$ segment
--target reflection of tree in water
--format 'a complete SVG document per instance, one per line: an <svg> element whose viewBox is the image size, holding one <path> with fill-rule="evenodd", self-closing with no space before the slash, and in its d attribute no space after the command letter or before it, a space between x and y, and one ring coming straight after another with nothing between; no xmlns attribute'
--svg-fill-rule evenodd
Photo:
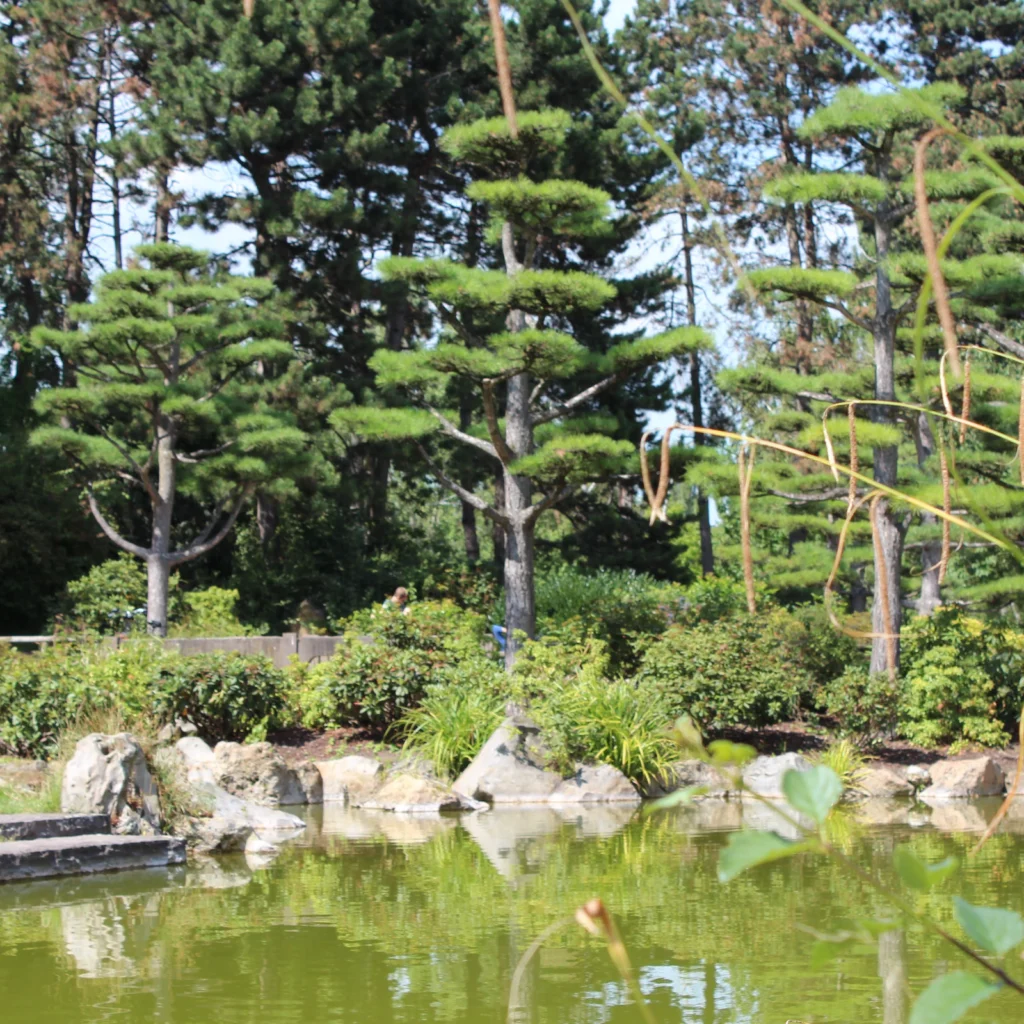
<svg viewBox="0 0 1024 1024"><path fill-rule="evenodd" d="M14 889L0 891L0 985L10 1019L76 1024L94 1019L87 1008L102 1005L127 1019L192 1024L330 1019L329 1007L351 1024L504 1021L511 970L535 935L598 893L613 910L659 1018L694 1024L769 1024L786 1019L905 1024L906 987L919 990L948 952L926 936L884 938L879 950L854 950L817 975L808 966L811 938L796 930L799 923L834 932L883 909L863 886L821 859L805 858L764 866L722 887L715 871L725 832L707 832L714 815L707 804L696 813L638 815L627 821L588 815L490 813L457 821L324 818L338 832L312 834L264 871L250 874L241 858L215 861L208 875L190 866L190 884L133 894L131 875L108 876L97 900L71 896L15 907ZM539 1024L586 1024L629 1017L625 994L601 944L570 927L552 936L534 962L520 1017ZM970 839L929 830L862 831L852 824L843 843L865 870L886 871L897 842L909 842L930 863L962 850ZM982 905L1016 905L1021 843L1015 836L996 836L968 869L962 894ZM949 897L933 892L921 897L925 910L943 916ZM41 1012L38 992L54 992Z"/></svg>

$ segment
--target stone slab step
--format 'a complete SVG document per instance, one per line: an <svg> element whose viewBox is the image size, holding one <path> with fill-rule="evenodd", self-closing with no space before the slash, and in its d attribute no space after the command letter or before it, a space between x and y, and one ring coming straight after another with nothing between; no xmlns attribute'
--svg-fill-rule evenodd
<svg viewBox="0 0 1024 1024"><path fill-rule="evenodd" d="M110 833L110 818L105 814L24 813L0 815L0 838L10 840L28 840L54 838L65 836L96 835Z"/></svg>
<svg viewBox="0 0 1024 1024"><path fill-rule="evenodd" d="M125 836L99 834L0 842L0 882L162 866L183 863L186 858L185 840L171 837Z"/></svg>

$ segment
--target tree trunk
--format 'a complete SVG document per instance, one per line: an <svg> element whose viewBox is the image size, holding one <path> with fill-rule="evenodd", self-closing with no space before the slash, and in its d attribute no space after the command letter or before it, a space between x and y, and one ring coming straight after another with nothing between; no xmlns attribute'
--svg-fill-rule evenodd
<svg viewBox="0 0 1024 1024"><path fill-rule="evenodd" d="M162 637L167 635L167 617L172 523L176 486L175 438L173 422L165 415L158 419L157 452L158 477L157 493L152 503L153 523L151 543L147 561L148 586L147 629L151 634Z"/></svg>
<svg viewBox="0 0 1024 1024"><path fill-rule="evenodd" d="M493 556L495 568L499 575L499 585L503 585L506 544L505 529L495 522L492 533L493 543ZM500 465L495 474L494 491L494 509L500 513L504 513L506 507L505 494L506 490L504 470Z"/></svg>
<svg viewBox="0 0 1024 1024"><path fill-rule="evenodd" d="M893 665L899 666L899 636L902 614L901 591L901 566L905 528L898 521L888 501L883 498L878 508L879 543L875 558L875 575L872 614L872 632L882 635L892 628L894 638L879 636L872 640L870 669L873 673L886 671L889 665L889 644L893 649ZM895 315L892 304L891 288L886 263L892 231L892 213L883 201L876 212L875 231L878 266L876 273L876 310L873 334L875 375L875 399L885 401L895 401L894 357L895 349ZM873 452L875 480L890 487L898 485L898 448L894 446L876 447ZM894 410L891 406L874 406L872 415L876 422L891 425L895 423ZM887 595L888 617L883 599Z"/></svg>
<svg viewBox="0 0 1024 1024"><path fill-rule="evenodd" d="M698 487L697 500L702 576L713 575L714 567L709 502L705 494ZM681 212L686 297L689 325L697 326L691 237L689 233L687 212L684 206ZM694 350L689 356L691 407L694 427L704 427L701 386L701 366L699 352ZM706 436L699 431L694 434L695 445L702 446L708 442Z"/></svg>
<svg viewBox="0 0 1024 1024"><path fill-rule="evenodd" d="M532 638L535 632L534 555L534 526L521 521L506 532L506 556L504 566L505 592L505 625L507 632L505 659L506 669L511 671L522 644L521 639L515 634L520 633Z"/></svg>
<svg viewBox="0 0 1024 1024"><path fill-rule="evenodd" d="M276 534L279 518L279 504L276 498L261 492L256 496L256 516L258 532L261 544L264 550L268 550L273 541Z"/></svg>
<svg viewBox="0 0 1024 1024"><path fill-rule="evenodd" d="M147 633L164 638L167 634L168 602L170 567L169 560L164 556L151 551L147 559Z"/></svg>
<svg viewBox="0 0 1024 1024"><path fill-rule="evenodd" d="M471 505L464 501L461 503L461 518L467 563L474 565L480 560L480 550L475 511Z"/></svg>
<svg viewBox="0 0 1024 1024"><path fill-rule="evenodd" d="M506 547L504 569L506 600L506 669L511 670L521 644L515 633L520 632L533 639L535 633L534 556L534 522L529 516L532 500L532 484L529 477L514 475L505 469L505 512L510 524L506 531ZM531 378L527 373L520 373L508 381L506 404L507 444L516 458L529 454L532 449L532 419L530 409Z"/></svg>

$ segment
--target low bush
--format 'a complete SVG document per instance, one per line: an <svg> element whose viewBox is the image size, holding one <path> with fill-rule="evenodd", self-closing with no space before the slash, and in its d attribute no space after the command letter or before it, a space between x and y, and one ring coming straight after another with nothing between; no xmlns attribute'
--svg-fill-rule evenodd
<svg viewBox="0 0 1024 1024"><path fill-rule="evenodd" d="M30 654L19 652L7 645L0 645L0 752L19 756L48 757L56 750L60 735L76 721L93 710L111 705L115 698L100 686L94 672L96 663L102 656L94 644L63 642L48 645L41 650Z"/></svg>
<svg viewBox="0 0 1024 1024"><path fill-rule="evenodd" d="M680 601L683 591L681 587L660 582L647 575L627 570L599 569L595 571L586 571L570 566L562 565L538 575L536 590L537 627L541 635L560 634L566 625L579 633L595 633L606 642L613 671L631 671L636 663L634 640L638 637L660 633L667 627L671 610Z"/></svg>
<svg viewBox="0 0 1024 1024"><path fill-rule="evenodd" d="M732 726L760 727L790 718L796 713L800 695L813 689L813 678L801 660L807 631L801 622L782 609L754 615L747 614L691 625L677 624L645 644L637 681L663 694L673 718L688 712L704 729L713 731Z"/></svg>
<svg viewBox="0 0 1024 1024"><path fill-rule="evenodd" d="M145 566L140 560L125 552L119 552L117 556L94 566L81 577L67 583L63 617L70 626L102 635L108 635L128 630L146 632L145 616L134 617L132 613L137 609L144 608L147 602L147 578ZM178 595L179 578L176 572L171 578L169 600L171 617L176 614L180 606Z"/></svg>
<svg viewBox="0 0 1024 1024"><path fill-rule="evenodd" d="M822 691L821 707L832 720L835 731L842 738L848 738L859 747L870 747L895 734L900 704L901 684L891 682L886 674L870 675L865 666L854 666L827 684Z"/></svg>
<svg viewBox="0 0 1024 1024"><path fill-rule="evenodd" d="M201 736L211 742L226 740L264 739L269 728L279 723L285 707L285 675L264 656L248 656L233 652L218 651L172 660L161 667L154 682L153 710L161 722L180 716L195 724Z"/></svg>
<svg viewBox="0 0 1024 1024"><path fill-rule="evenodd" d="M866 667L869 652L853 637L835 627L829 619L824 605L819 603L801 606L793 610L794 617L804 625L806 633L801 649L801 661L819 688L842 676L849 668Z"/></svg>
<svg viewBox="0 0 1024 1024"><path fill-rule="evenodd" d="M672 711L661 690L648 684L608 678L610 658L606 644L590 636L570 642L550 638L526 643L516 666L512 689L518 701L529 702L529 714L542 728L555 767L569 771L578 762L610 763L638 784L665 773L677 755L669 730Z"/></svg>
<svg viewBox="0 0 1024 1024"><path fill-rule="evenodd" d="M302 673L293 697L299 719L310 728L355 724L381 734L437 688L483 685L489 677L499 681L502 675L499 663L487 654L483 645L488 635L487 622L482 616L460 609L450 602L418 602L411 605L408 614L380 609L359 613L342 622L342 639L331 659Z"/></svg>
<svg viewBox="0 0 1024 1024"><path fill-rule="evenodd" d="M178 624L172 626L171 636L210 637L221 637L257 635L267 632L266 627L254 628L244 625L237 616L238 590L213 586L205 589L184 593L181 597L181 603L184 607Z"/></svg>
<svg viewBox="0 0 1024 1024"><path fill-rule="evenodd" d="M1024 634L984 623L955 608L940 608L931 616L913 618L902 630L901 666L904 684L900 714L900 731L909 741L928 747L949 743L956 749L969 745L1002 746L1008 742L1012 725L1020 715L1024 666Z"/></svg>
<svg viewBox="0 0 1024 1024"><path fill-rule="evenodd" d="M394 734L405 737L405 748L420 754L430 760L439 773L454 778L470 763L491 734L504 720L506 698L494 691L471 686L465 688L441 687L426 695L419 706L411 709L394 727Z"/></svg>

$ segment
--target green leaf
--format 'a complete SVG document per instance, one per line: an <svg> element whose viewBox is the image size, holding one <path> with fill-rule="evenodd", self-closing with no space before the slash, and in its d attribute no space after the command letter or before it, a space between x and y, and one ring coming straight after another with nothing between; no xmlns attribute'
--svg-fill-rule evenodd
<svg viewBox="0 0 1024 1024"><path fill-rule="evenodd" d="M809 843L800 843L789 840L773 832L741 831L730 834L727 845L720 854L718 865L718 877L721 882L728 882L750 868L804 852L812 848Z"/></svg>
<svg viewBox="0 0 1024 1024"><path fill-rule="evenodd" d="M916 1000L910 1014L909 1024L949 1024L960 1019L968 1010L978 1005L999 990L1001 986L989 983L975 975L964 972L954 972L935 979Z"/></svg>
<svg viewBox="0 0 1024 1024"><path fill-rule="evenodd" d="M708 790L707 786L695 785L682 788L654 801L649 805L649 809L654 810L668 809L683 804L688 804L696 797L706 794Z"/></svg>
<svg viewBox="0 0 1024 1024"><path fill-rule="evenodd" d="M747 744L737 743L727 740L714 740L707 747L710 758L710 763L716 766L741 766L754 759L757 755L756 749Z"/></svg>
<svg viewBox="0 0 1024 1024"><path fill-rule="evenodd" d="M788 802L794 809L807 815L819 824L823 824L831 810L842 796L843 784L837 774L829 766L819 765L804 771L789 770L783 775L782 788Z"/></svg>
<svg viewBox="0 0 1024 1024"><path fill-rule="evenodd" d="M909 846L901 846L894 851L893 858L894 865L903 882L917 891L927 891L940 883L960 866L956 857L950 857L935 865L930 865L921 860Z"/></svg>
<svg viewBox="0 0 1024 1024"><path fill-rule="evenodd" d="M954 901L956 917L964 931L975 944L990 953L1003 954L1024 942L1024 920L1019 913L1008 909L988 908L972 905L958 896Z"/></svg>

